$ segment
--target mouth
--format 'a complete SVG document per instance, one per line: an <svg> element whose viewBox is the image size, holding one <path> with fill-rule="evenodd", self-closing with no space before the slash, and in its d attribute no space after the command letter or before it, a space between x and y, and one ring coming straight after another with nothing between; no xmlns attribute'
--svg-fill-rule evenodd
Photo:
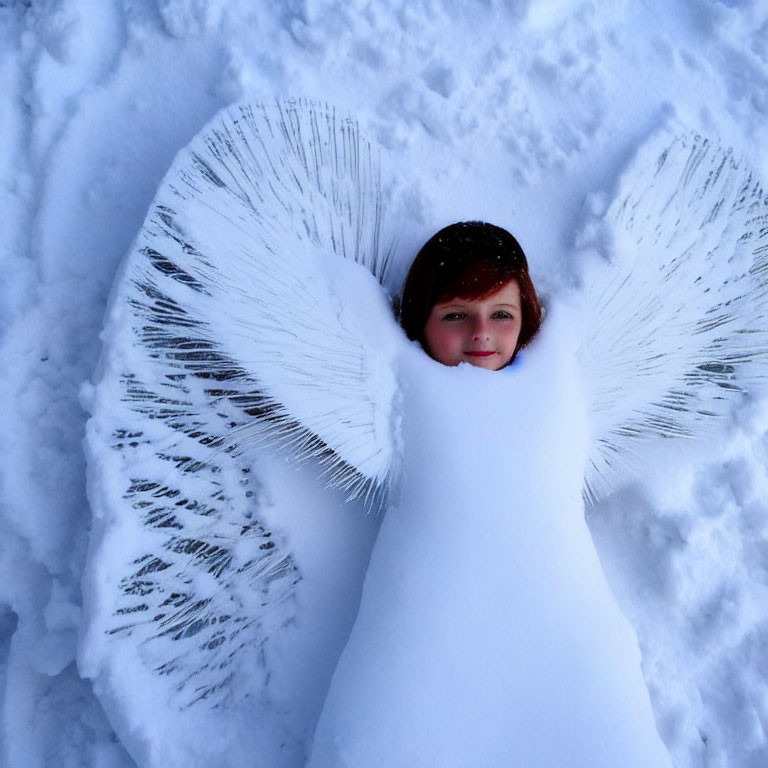
<svg viewBox="0 0 768 768"><path fill-rule="evenodd" d="M480 357L484 357L491 356L497 353L493 350L471 350L464 353L469 356Z"/></svg>

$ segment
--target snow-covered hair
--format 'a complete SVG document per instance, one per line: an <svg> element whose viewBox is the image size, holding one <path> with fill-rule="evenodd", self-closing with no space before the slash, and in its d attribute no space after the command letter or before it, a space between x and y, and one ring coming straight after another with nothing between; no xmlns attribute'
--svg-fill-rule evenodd
<svg viewBox="0 0 768 768"><path fill-rule="evenodd" d="M528 271L527 259L517 240L505 229L486 222L468 221L455 223L440 230L424 244L411 265L403 287L400 314L400 322L408 337L417 340L425 347L424 331L427 320L436 303L454 298L475 299L490 295L512 280L516 282L520 291L522 318L522 326L515 353L531 340L540 327L542 314L541 307Z"/></svg>

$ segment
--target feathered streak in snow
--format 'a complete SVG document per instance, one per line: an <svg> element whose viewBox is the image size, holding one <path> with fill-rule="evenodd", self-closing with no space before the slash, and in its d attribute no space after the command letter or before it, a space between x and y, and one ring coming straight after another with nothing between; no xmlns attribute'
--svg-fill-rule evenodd
<svg viewBox="0 0 768 768"><path fill-rule="evenodd" d="M390 408L381 406L394 392L392 369L372 354L364 319L352 325L328 285L336 281L375 286L374 300L392 328L396 327L381 287L366 270L386 280L389 253L382 244L378 159L352 119L338 117L331 108L305 103L279 102L273 105L242 105L219 116L176 160L123 267L122 282L113 296L86 446L91 468L90 496L96 515L90 583L92 617L81 655L84 672L107 681L123 666L122 654L137 655L141 670L175 710L208 705L233 711L263 696L270 679L263 648L280 628L294 620L294 591L302 573L280 535L266 527L258 511L264 503L252 467L254 447L265 442L285 447L296 461L318 460L328 483L378 506L385 492L392 452ZM289 738L277 729L268 735L278 747ZM325 261L349 261L349 275ZM291 756L302 735L292 734Z"/></svg>
<svg viewBox="0 0 768 768"><path fill-rule="evenodd" d="M586 277L584 340L580 352L585 371L585 382L594 401L593 436L600 450L591 457L587 478L587 496L594 502L606 496L623 479L639 476L645 441L655 437L691 437L700 434L714 417L722 417L743 391L761 391L768 379L768 196L744 161L738 161L732 152L696 134L675 138L664 132L644 147L624 176L615 201L607 212L600 230L610 250L611 265L598 264Z"/></svg>

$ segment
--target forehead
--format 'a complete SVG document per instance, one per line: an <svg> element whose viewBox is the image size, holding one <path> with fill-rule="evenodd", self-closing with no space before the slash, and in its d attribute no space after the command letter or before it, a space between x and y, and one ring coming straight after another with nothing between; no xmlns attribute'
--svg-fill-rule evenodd
<svg viewBox="0 0 768 768"><path fill-rule="evenodd" d="M520 307L520 292L518 284L515 280L510 280L499 288L489 293L479 297L474 297L470 296L466 297L458 296L438 301L434 306L439 306L458 305L465 306L469 305L478 306L491 306L501 304L507 304Z"/></svg>

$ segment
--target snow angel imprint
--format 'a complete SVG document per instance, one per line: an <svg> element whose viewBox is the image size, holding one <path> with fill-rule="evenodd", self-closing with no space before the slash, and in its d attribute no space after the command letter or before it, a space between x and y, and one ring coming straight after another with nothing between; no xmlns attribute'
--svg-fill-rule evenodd
<svg viewBox="0 0 768 768"><path fill-rule="evenodd" d="M142 768L177 764L180 744L199 766L222 763L221 740L209 737L226 725L228 766L281 768L341 766L435 765L644 767L667 765L640 670L637 642L607 587L584 517L583 499L598 501L641 471L643 455L658 437L697 436L742 394L765 386L768 355L768 217L764 187L726 150L698 136L658 133L643 146L619 183L615 201L589 225L593 259L581 259L583 289L574 296L552 295L544 324L521 249L509 232L478 222L456 224L436 234L420 252L405 283L399 326L392 314L394 245L386 225L377 149L361 136L356 123L325 106L282 100L272 105L243 104L222 112L175 158L120 273L106 317L103 355L88 395L88 494L94 512L79 666L92 679L119 737ZM343 498L320 483L386 511L369 562L375 517L338 509ZM321 465L310 493L281 459L286 454ZM508 365L532 338L524 364Z"/></svg>

